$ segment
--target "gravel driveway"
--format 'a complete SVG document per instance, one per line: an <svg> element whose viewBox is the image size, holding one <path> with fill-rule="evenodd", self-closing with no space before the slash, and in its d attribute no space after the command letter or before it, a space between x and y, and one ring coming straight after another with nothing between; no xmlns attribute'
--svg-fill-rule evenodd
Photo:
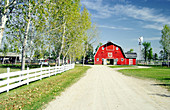
<svg viewBox="0 0 170 110"><path fill-rule="evenodd" d="M136 78L125 76L120 73L116 71L116 69L101 65L93 65L92 68L87 71L86 75L73 85L64 92L63 92L61 96L55 97L57 98L46 106L46 110L170 110L170 93L163 88L159 86L155 86L156 83L154 81L138 79Z"/></svg>

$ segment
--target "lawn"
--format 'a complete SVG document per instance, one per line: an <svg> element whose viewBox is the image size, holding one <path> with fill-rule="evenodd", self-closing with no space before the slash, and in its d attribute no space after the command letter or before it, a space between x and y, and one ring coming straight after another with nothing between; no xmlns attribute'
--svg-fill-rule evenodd
<svg viewBox="0 0 170 110"><path fill-rule="evenodd" d="M113 65L115 66L110 66L108 67L115 68L137 68L137 66L131 65Z"/></svg>
<svg viewBox="0 0 170 110"><path fill-rule="evenodd" d="M47 104L48 102L52 100L57 96L61 94L66 88L70 86L81 78L83 75L90 67L84 66L85 67L80 66L76 66L74 69L67 71L61 74L56 75L49 78L46 78L42 80L34 82L29 85L26 85L13 90L9 91L9 93L1 93L0 96L0 109L22 109L26 110L35 109L41 109L43 105Z"/></svg>
<svg viewBox="0 0 170 110"><path fill-rule="evenodd" d="M0 67L0 73L6 73L7 72L7 68L5 67ZM10 68L10 72L19 71L21 70L17 68Z"/></svg>
<svg viewBox="0 0 170 110"><path fill-rule="evenodd" d="M150 68L136 69L126 69L120 70L118 71L126 75L131 76L137 77L140 78L147 78L155 80L160 81L160 85L159 83L158 85L164 86L168 88L169 91L170 89L170 68L154 67Z"/></svg>

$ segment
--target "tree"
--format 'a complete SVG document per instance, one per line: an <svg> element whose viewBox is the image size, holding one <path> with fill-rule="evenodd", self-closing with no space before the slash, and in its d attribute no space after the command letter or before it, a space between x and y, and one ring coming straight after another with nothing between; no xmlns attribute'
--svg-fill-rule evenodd
<svg viewBox="0 0 170 110"><path fill-rule="evenodd" d="M2 39L6 24L6 23L8 19L8 18L12 12L14 8L15 3L16 4L15 0L9 1L11 0L6 0L4 1L0 1L0 49L1 47Z"/></svg>
<svg viewBox="0 0 170 110"><path fill-rule="evenodd" d="M154 61L155 60L158 60L158 54L156 52L153 56Z"/></svg>
<svg viewBox="0 0 170 110"><path fill-rule="evenodd" d="M7 22L7 27L9 31L8 30L7 34L12 36L16 38L15 39L19 41L21 45L22 49L21 48L22 54L21 63L21 70L24 70L25 68L25 62L26 52L26 48L28 45L27 41L28 39L31 28L30 27L34 25L38 25L40 26L35 26L39 29L43 23L42 17L41 17L43 12L42 12L43 10L40 4L42 3L38 1L40 0L23 0L25 1L20 0L22 1L19 5L15 6L15 9L11 15L10 19L9 17L9 22Z"/></svg>
<svg viewBox="0 0 170 110"><path fill-rule="evenodd" d="M166 51L167 52L168 66L169 67L170 66L169 63L170 49L170 27L168 25L164 25L163 29L162 30L162 36L160 42L160 43L162 46L165 52Z"/></svg>
<svg viewBox="0 0 170 110"><path fill-rule="evenodd" d="M149 49L148 57L149 63L153 58L153 53L152 48Z"/></svg>
<svg viewBox="0 0 170 110"><path fill-rule="evenodd" d="M149 53L148 54L149 50L149 47L150 49L151 43L149 42L144 42L143 44L142 42L143 48L144 46L143 51L145 62L147 61Z"/></svg>
<svg viewBox="0 0 170 110"><path fill-rule="evenodd" d="M103 45L101 42L100 42L95 49L95 55L99 47Z"/></svg>
<svg viewBox="0 0 170 110"><path fill-rule="evenodd" d="M2 52L4 56L3 61L2 65L3 63L4 65L5 58L7 54L9 51L8 44L6 43L4 43L3 50Z"/></svg>
<svg viewBox="0 0 170 110"><path fill-rule="evenodd" d="M134 49L130 49L127 53L133 53Z"/></svg>

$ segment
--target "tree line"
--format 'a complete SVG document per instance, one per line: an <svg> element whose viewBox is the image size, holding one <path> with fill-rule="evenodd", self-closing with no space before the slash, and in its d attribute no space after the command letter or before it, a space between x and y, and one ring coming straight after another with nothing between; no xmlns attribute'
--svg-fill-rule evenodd
<svg viewBox="0 0 170 110"><path fill-rule="evenodd" d="M161 30L162 35L160 40L159 42L161 45L162 50L160 50L159 55L160 53L160 57L158 59L158 54L156 52L154 55L151 47L151 43L150 42L146 42L142 43L143 47L144 47L142 51L143 51L143 56L145 61L145 63L148 59L150 63L151 60L157 60L159 59L165 61L169 62L170 57L169 59L170 53L170 27L168 25L164 25L162 31ZM168 67L169 65L169 64L168 62Z"/></svg>
<svg viewBox="0 0 170 110"><path fill-rule="evenodd" d="M30 60L34 57L38 58L36 59L44 58L47 56L52 56L55 61L56 65L60 65L60 59L62 55L63 63L66 58L69 58L70 60L80 59L83 55L83 63L87 53L88 47L94 43L97 39L97 30L95 25L91 21L91 16L86 8L81 6L80 0L6 0L4 1L0 1L0 24L1 22L0 33L0 45L3 44L2 50L6 48L6 47L10 47L10 51L11 50L16 53L21 53L22 56L21 61L22 65L21 66L21 70L25 70L25 59L26 55L29 56ZM3 43L1 43L1 40L3 40Z"/></svg>

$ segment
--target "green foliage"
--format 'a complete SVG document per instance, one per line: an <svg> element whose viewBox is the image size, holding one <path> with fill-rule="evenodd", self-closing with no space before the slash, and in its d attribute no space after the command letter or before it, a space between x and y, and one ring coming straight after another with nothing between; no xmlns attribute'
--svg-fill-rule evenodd
<svg viewBox="0 0 170 110"><path fill-rule="evenodd" d="M101 42L97 45L97 46L95 50L95 54L96 53L99 47L103 45Z"/></svg>
<svg viewBox="0 0 170 110"><path fill-rule="evenodd" d="M144 48L143 47L143 51L145 62L147 61L149 54L149 49L151 45L151 43L149 42L146 42L142 43L142 44Z"/></svg>
<svg viewBox="0 0 170 110"><path fill-rule="evenodd" d="M161 44L165 54L166 52L167 54L167 58L169 63L170 49L170 27L168 25L164 25L163 29L162 30L162 38L161 36L160 44ZM169 64L168 62L168 66L170 66Z"/></svg>
<svg viewBox="0 0 170 110"><path fill-rule="evenodd" d="M152 48L149 49L148 57L149 61L153 59L153 55Z"/></svg>
<svg viewBox="0 0 170 110"><path fill-rule="evenodd" d="M94 39L95 34L87 34L90 33L95 33L96 28L92 27L91 19L90 15L87 9L85 7L81 12L81 7L80 0L47 0L43 1L39 0L21 0L19 4L14 7L13 13L11 13L9 19L7 23L8 32L6 34L8 38L8 42L11 46L14 52L19 53L22 51L22 60L23 58L22 64L26 64L24 59L26 55L31 59L34 57L39 58L47 58L51 55L57 61L56 59L61 57L66 58L70 58L74 59L79 58L86 53L87 49L87 44L92 44L92 40L94 43Z"/></svg>
<svg viewBox="0 0 170 110"><path fill-rule="evenodd" d="M162 36L160 42L160 43L162 46L164 50L168 52L169 55L170 53L170 27L168 25L164 25L163 29L162 30Z"/></svg>
<svg viewBox="0 0 170 110"><path fill-rule="evenodd" d="M154 60L158 60L158 54L156 52L153 57Z"/></svg>
<svg viewBox="0 0 170 110"><path fill-rule="evenodd" d="M9 51L8 44L6 43L5 42L2 50L3 55L6 56Z"/></svg>

